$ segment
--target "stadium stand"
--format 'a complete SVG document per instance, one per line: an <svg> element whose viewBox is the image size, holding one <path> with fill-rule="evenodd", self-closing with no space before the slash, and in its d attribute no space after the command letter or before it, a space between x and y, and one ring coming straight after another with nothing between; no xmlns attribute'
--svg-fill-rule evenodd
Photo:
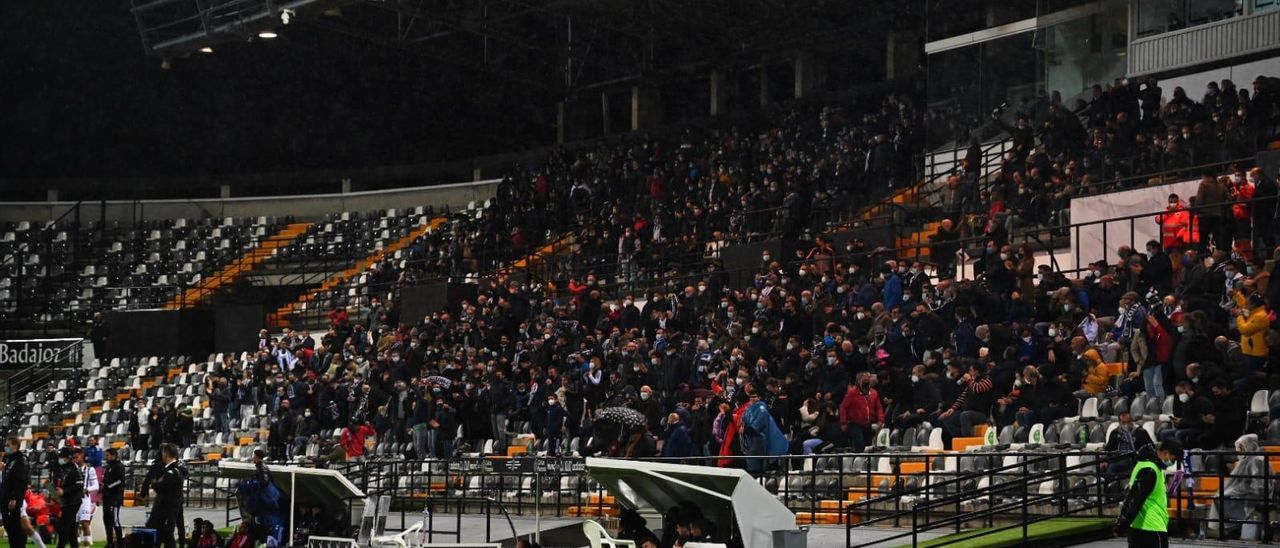
<svg viewBox="0 0 1280 548"><path fill-rule="evenodd" d="M819 237L900 198L903 178L917 175L894 156L890 132L907 147L913 115L908 103L891 96L870 111L785 109L761 133L714 133L550 157L544 169L518 171L504 181L496 200L451 213L421 208L339 213L311 222L272 218L151 221L136 229L91 226L73 235L62 224L5 226L5 290L27 292L9 311L25 317L60 314L74 320L100 309L200 305L240 276L317 269L311 287L276 312L253 352L106 360L26 396L16 408L23 450L95 436L135 464L153 460L161 442L177 443L187 461L248 460L260 449L276 462L371 462L366 482L390 481L412 492L491 487L477 474L459 488L444 459L498 455L656 457L747 468L800 512L804 523L846 523L892 497L985 492L1030 473L1063 474L1035 486L1039 493L1061 495L1130 465L1143 440L1176 439L1206 455L1255 432L1265 442L1280 442L1280 390L1273 390L1272 355L1280 350L1268 328L1280 294L1263 259L1230 242L1274 244L1250 231L1119 252L1120 261L1077 279L1034 267L1030 250L1009 245L1018 223L1067 227L1061 203L1002 199L1089 182L1071 168L1071 146L1055 151L1051 134L1017 146L972 208L955 201L972 230L954 230L934 216L921 229L953 233L931 241L970 250L978 280L959 277L915 250L833 248ZM397 317L396 288L449 276L481 282L475 301L421 318ZM706 268L720 246L774 237L806 240L793 257L762 258L738 286ZM1222 199L1274 211L1275 183L1252 172L1229 182ZM571 515L613 517L619 508L594 492L598 487L566 475L558 492L573 491ZM1205 475L1175 507L1208 502L1221 486ZM421 475L395 476L374 470L377 462L422 462ZM509 264L552 263L537 279L518 280ZM1256 105L1268 123L1257 126L1263 142L1274 137L1276 106ZM537 496L528 484L498 481L506 498ZM617 291L604 280L650 280L646 291ZM809 214L825 203L858 204L831 215ZM1192 475L1226 465L1192 456ZM1052 170L1037 170L1038 147L1050 151ZM324 333L314 338L302 329L328 324ZM1106 460L1106 451L1131 452L1121 460ZM56 295L49 305L38 303L40 290ZM1202 202L1189 215L1211 215Z"/></svg>

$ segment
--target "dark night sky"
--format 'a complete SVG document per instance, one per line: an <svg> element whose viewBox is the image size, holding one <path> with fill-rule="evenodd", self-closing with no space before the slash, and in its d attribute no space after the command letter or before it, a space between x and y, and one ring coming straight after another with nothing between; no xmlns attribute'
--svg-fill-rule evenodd
<svg viewBox="0 0 1280 548"><path fill-rule="evenodd" d="M461 158L547 143L552 138L552 99L497 79L312 28L290 26L274 41L222 45L212 54L173 60L171 70L160 70L160 60L144 55L127 0L4 0L0 10L0 178L216 174L412 163Z"/></svg>

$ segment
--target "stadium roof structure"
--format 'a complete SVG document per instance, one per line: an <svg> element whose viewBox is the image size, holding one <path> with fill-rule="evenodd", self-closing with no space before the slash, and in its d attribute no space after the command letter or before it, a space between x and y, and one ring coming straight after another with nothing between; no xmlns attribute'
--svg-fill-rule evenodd
<svg viewBox="0 0 1280 548"><path fill-rule="evenodd" d="M770 493L744 470L737 469L612 459L588 458L586 462L587 473L608 489L623 506L641 512L654 512L661 514L685 501L690 501L702 509L708 519L719 525L736 522L745 548L764 548L774 546L774 532L797 530L795 514Z"/></svg>
<svg viewBox="0 0 1280 548"><path fill-rule="evenodd" d="M224 42L252 40L263 32L278 32L284 27L310 27L357 38L449 65L493 73L509 81L555 92L586 89L646 78L669 71L679 72L739 60L748 65L772 57L783 57L800 50L850 53L860 48L850 47L896 24L906 29L916 18L915 8L887 0L856 2L795 0L207 0L132 0L132 10L145 52L162 57L176 57Z"/></svg>

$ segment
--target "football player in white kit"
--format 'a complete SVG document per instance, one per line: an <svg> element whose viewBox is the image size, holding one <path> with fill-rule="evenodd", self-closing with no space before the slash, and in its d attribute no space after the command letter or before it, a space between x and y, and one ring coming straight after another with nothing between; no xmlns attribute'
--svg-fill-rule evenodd
<svg viewBox="0 0 1280 548"><path fill-rule="evenodd" d="M91 523L96 506L93 500L99 491L99 483L96 471L93 467L86 464L83 450L76 450L74 457L75 465L80 471L84 479L84 496L77 512L76 518L80 527L80 535L78 539L78 545L84 548L90 548L93 543L91 531Z"/></svg>

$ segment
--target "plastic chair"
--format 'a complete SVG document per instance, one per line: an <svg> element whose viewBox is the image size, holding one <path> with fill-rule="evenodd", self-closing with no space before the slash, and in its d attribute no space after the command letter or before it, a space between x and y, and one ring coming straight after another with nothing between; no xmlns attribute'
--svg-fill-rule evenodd
<svg viewBox="0 0 1280 548"><path fill-rule="evenodd" d="M610 536L607 532L600 524L593 520L585 520L583 523L583 531L588 541L591 548L601 548L605 546L612 548L628 547L633 548L637 545L633 540L626 540L616 539Z"/></svg>

